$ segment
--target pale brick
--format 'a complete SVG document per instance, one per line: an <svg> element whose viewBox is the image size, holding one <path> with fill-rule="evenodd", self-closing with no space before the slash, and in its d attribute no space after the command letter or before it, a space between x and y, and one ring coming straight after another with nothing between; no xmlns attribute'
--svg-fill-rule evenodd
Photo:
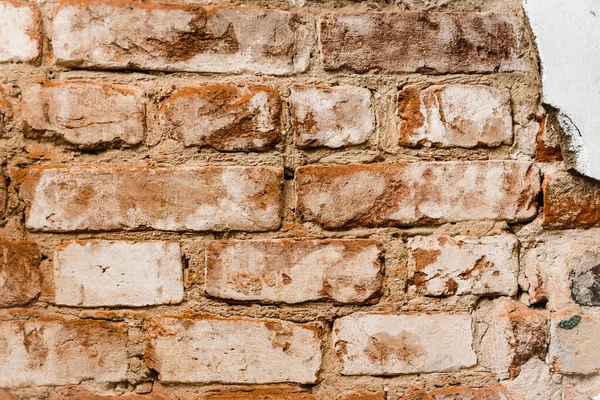
<svg viewBox="0 0 600 400"><path fill-rule="evenodd" d="M0 307L8 307L12 306L23 305L34 299L41 292L41 275L39 267L41 257L39 249L35 242L25 241L12 242L0 239Z"/></svg>
<svg viewBox="0 0 600 400"><path fill-rule="evenodd" d="M121 68L175 71L248 73L260 73L278 75L286 75L304 71L309 63L310 30L308 18L301 14L275 10L265 10L230 7L206 7L196 4L174 3L141 3L133 1L92 1L66 0L59 7L53 20L52 44L57 63L70 67Z"/></svg>
<svg viewBox="0 0 600 400"><path fill-rule="evenodd" d="M519 375L514 379L501 382L508 390L510 394L509 400L563 400L563 393L561 383L562 377L558 376L553 376L548 365L543 361L538 358L532 358L522 366Z"/></svg>
<svg viewBox="0 0 600 400"><path fill-rule="evenodd" d="M600 376L596 375L586 376L571 375L563 377L564 389L564 397L559 400L595 400L600 398Z"/></svg>
<svg viewBox="0 0 600 400"><path fill-rule="evenodd" d="M213 167L199 168L152 168L100 167L34 168L28 171L20 193L29 205L26 221L26 226L33 230L50 231L112 230L149 228L174 231L226 231L230 230L261 231L279 228L280 223L281 203L282 169L273 167Z"/></svg>
<svg viewBox="0 0 600 400"><path fill-rule="evenodd" d="M596 229L581 231L548 232L537 236L534 245L524 250L521 256L522 275L520 279L521 286L529 293L529 300L531 304L547 302L547 309L554 311L578 311L581 305L600 306L600 272L597 267L600 262L600 230Z"/></svg>
<svg viewBox="0 0 600 400"><path fill-rule="evenodd" d="M444 85L440 86L432 86L422 90L412 87L405 88L399 95L399 101L398 112L401 119L399 137L399 144L408 146L459 147L467 148L480 147L492 147L512 143L512 120L510 102L510 96L509 91L481 85Z"/></svg>
<svg viewBox="0 0 600 400"><path fill-rule="evenodd" d="M492 387L477 389L458 387L452 387L437 389L430 391L412 391L406 394L398 400L509 400L513 400L504 388L497 386L499 387Z"/></svg>
<svg viewBox="0 0 600 400"><path fill-rule="evenodd" d="M280 125L281 101L277 91L263 86L255 86L239 87L231 85L209 85L200 87L181 89L163 103L158 113L158 119L162 130L181 141L187 146L209 146L216 149L229 151L240 150L266 150L273 147L280 139Z"/></svg>
<svg viewBox="0 0 600 400"><path fill-rule="evenodd" d="M224 383L262 383L293 382L307 384L316 382L321 360L321 332L316 326L309 324L302 325L278 320L258 320L238 318L227 319L217 318L176 318L164 317L155 319L145 324L145 330L151 338L146 358L149 362L150 367L158 371L160 380L164 383L190 382L199 383L215 382Z"/></svg>
<svg viewBox="0 0 600 400"><path fill-rule="evenodd" d="M39 58L42 44L41 33L41 16L38 8L35 4L19 0L2 0L0 3L0 63L11 62L34 62Z"/></svg>
<svg viewBox="0 0 600 400"><path fill-rule="evenodd" d="M371 103L371 94L368 89L349 86L326 87L312 86L297 86L291 89L290 102L292 122L295 132L295 144L301 148L320 147L326 147L337 148L349 145L355 145L365 143L373 133L375 128L375 118Z"/></svg>
<svg viewBox="0 0 600 400"><path fill-rule="evenodd" d="M472 347L471 317L466 314L371 314L357 313L336 320L333 327L335 348L343 363L343 375L391 375L454 371L473 366L478 362Z"/></svg>
<svg viewBox="0 0 600 400"><path fill-rule="evenodd" d="M457 236L453 237L445 236L417 236L408 240L408 259L409 285L414 286L419 293L431 296L463 295L468 294L479 295L512 296L517 294L519 265L518 260L518 240L512 235L499 235L497 236L481 237Z"/></svg>
<svg viewBox="0 0 600 400"><path fill-rule="evenodd" d="M34 135L42 135L59 138L71 144L84 148L105 147L109 145L135 145L143 140L145 132L145 107L136 91L126 88L108 84L84 83L49 83L42 85L32 85L23 89L23 101L21 105L21 113L28 130Z"/></svg>
<svg viewBox="0 0 600 400"><path fill-rule="evenodd" d="M546 173L543 186L544 200L544 226L549 229L563 229L582 228L596 226L600 225L600 183L565 172Z"/></svg>
<svg viewBox="0 0 600 400"><path fill-rule="evenodd" d="M324 65L327 70L348 69L358 72L366 72L370 70L381 70L389 72L419 72L440 74L445 73L475 73L523 70L525 66L521 56L521 45L510 15L502 13L430 13L405 11L403 12L369 13L330 13L322 17L320 24L320 38Z"/></svg>
<svg viewBox="0 0 600 400"><path fill-rule="evenodd" d="M476 350L480 365L494 373L498 380L513 379L519 375L522 366L532 359L545 360L547 346L549 341L548 328L548 313L542 310L531 309L520 303L507 298L492 301L481 302L474 316L475 321Z"/></svg>
<svg viewBox="0 0 600 400"><path fill-rule="evenodd" d="M594 315L580 315L580 322L573 327L568 328L559 326L561 321L573 321L572 318L577 316L570 314L560 313L552 315L551 328L551 339L549 349L549 362L554 373L566 374L578 374L585 375L598 374L600 371L600 348L598 345L598 333L600 330L600 316Z"/></svg>
<svg viewBox="0 0 600 400"><path fill-rule="evenodd" d="M212 242L207 249L206 264L206 293L211 296L240 301L255 301L271 303L296 303L319 300L329 300L341 303L358 303L366 301L379 293L382 285L381 244L373 240L255 240L247 241L228 241Z"/></svg>
<svg viewBox="0 0 600 400"><path fill-rule="evenodd" d="M85 380L92 380L100 382L117 382L126 380L128 363L126 346L127 338L127 324L98 321L65 320L46 316L38 319L4 321L0 323L0 387L14 387L77 384Z"/></svg>
<svg viewBox="0 0 600 400"><path fill-rule="evenodd" d="M109 306L141 306L180 303L183 299L183 269L179 244L175 242L76 241L66 243L58 248L54 257L55 303L61 305L88 307Z"/></svg>
<svg viewBox="0 0 600 400"><path fill-rule="evenodd" d="M298 168L296 174L297 209L304 220L317 222L327 228L339 228L345 226L404 226L434 224L472 220L506 220L511 222L531 220L537 213L537 196L540 189L539 169L529 162L487 161L483 162L452 162L402 163L332 166L310 166Z"/></svg>

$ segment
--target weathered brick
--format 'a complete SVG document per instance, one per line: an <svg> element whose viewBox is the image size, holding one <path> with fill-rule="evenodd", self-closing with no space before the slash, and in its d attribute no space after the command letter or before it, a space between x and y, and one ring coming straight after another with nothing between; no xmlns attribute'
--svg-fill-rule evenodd
<svg viewBox="0 0 600 400"><path fill-rule="evenodd" d="M183 299L183 269L179 244L175 242L134 242L112 241L76 241L66 243L58 248L54 257L55 304L87 307L110 306L141 306L180 303Z"/></svg>
<svg viewBox="0 0 600 400"><path fill-rule="evenodd" d="M456 222L466 220L493 220L524 221L533 218L537 211L537 195L540 189L539 170L535 165L523 162L490 161L486 162L454 162L402 163L332 166L310 166L298 168L296 174L297 209L304 220L317 222L327 228L339 228L345 226L404 226Z"/></svg>
<svg viewBox="0 0 600 400"><path fill-rule="evenodd" d="M11 242L0 239L0 307L5 307L23 305L34 299L41 292L41 274L39 268L41 257L39 249L35 242L25 241Z"/></svg>
<svg viewBox="0 0 600 400"><path fill-rule="evenodd" d="M317 400L316 396L306 393L277 393L266 390L264 391L258 390L260 391L240 392L221 394L199 397L193 396L181 398L181 400Z"/></svg>
<svg viewBox="0 0 600 400"><path fill-rule="evenodd" d="M480 147L492 147L512 143L512 120L510 104L510 93L506 90L480 85L444 85L440 86L432 86L422 90L412 86L406 88L399 93L399 101L398 112L401 119L399 135L399 144L408 146L461 147L467 148Z"/></svg>
<svg viewBox="0 0 600 400"><path fill-rule="evenodd" d="M66 0L59 7L53 20L52 44L57 63L70 67L123 68L174 71L219 72L239 73L243 72L286 75L304 71L308 67L310 36L309 22L305 15L276 10L265 10L230 7L206 7L196 4L174 3L141 3L133 1L87 0Z"/></svg>
<svg viewBox="0 0 600 400"><path fill-rule="evenodd" d="M431 391L411 391L398 400L507 400L511 398L505 389L500 386L476 389L456 387L436 389Z"/></svg>
<svg viewBox="0 0 600 400"><path fill-rule="evenodd" d="M545 311L530 309L522 304L506 298L502 298L494 301L481 303L475 314L475 331L477 339L476 349L478 356L479 364L494 373L499 380L513 379L519 375L522 366L532 358L536 358L543 361L546 357L546 351L549 340L548 329L548 315Z"/></svg>
<svg viewBox="0 0 600 400"><path fill-rule="evenodd" d="M212 296L241 301L253 301L281 303L296 303L318 300L329 300L341 303L358 303L366 301L379 293L382 285L381 244L373 240L247 240L211 242L206 253L206 293Z"/></svg>
<svg viewBox="0 0 600 400"><path fill-rule="evenodd" d="M78 384L84 380L94 380L100 382L117 382L126 380L128 363L126 346L127 336L127 324L88 320L66 320L56 317L47 316L39 319L0 321L0 371L0 387L17 387L51 385Z"/></svg>
<svg viewBox="0 0 600 400"><path fill-rule="evenodd" d="M320 39L325 69L332 70L345 68L358 72L365 72L372 69L390 72L419 72L440 74L445 73L475 73L523 70L525 66L521 57L521 47L516 29L509 15L501 13L445 13L404 11L400 12L372 13L331 13L323 16L320 23Z"/></svg>
<svg viewBox="0 0 600 400"><path fill-rule="evenodd" d="M0 3L0 63L11 62L34 62L39 58L40 54L42 41L41 36L41 16L38 8L35 4L19 0L2 0Z"/></svg>
<svg viewBox="0 0 600 400"><path fill-rule="evenodd" d="M258 320L238 318L227 319L217 318L194 318L161 317L145 323L145 330L150 337L146 359L151 367L159 372L159 379L165 383L187 382L252 383L274 383L279 382L314 383L321 363L321 332L316 326L309 324L302 325L278 320Z"/></svg>
<svg viewBox="0 0 600 400"><path fill-rule="evenodd" d="M135 145L143 140L145 132L145 108L138 93L134 90L109 84L85 83L47 83L43 85L32 85L23 89L23 101L21 105L21 113L28 130L34 135L41 134L62 139L71 144L84 148L105 147L109 145Z"/></svg>
<svg viewBox="0 0 600 400"><path fill-rule="evenodd" d="M539 129L536 138L536 150L535 157L537 162L544 162L563 161L560 143L560 128L555 115L544 114L537 118L539 125Z"/></svg>
<svg viewBox="0 0 600 400"><path fill-rule="evenodd" d="M548 365L543 361L538 358L531 358L528 362L521 366L519 375L514 379L502 381L502 385L507 388L511 396L507 399L514 400L564 400L561 382L561 377L552 374Z"/></svg>
<svg viewBox="0 0 600 400"><path fill-rule="evenodd" d="M479 238L464 236L451 237L447 236L417 236L408 240L408 253L409 285L415 287L418 292L431 296L441 296L470 294L479 295L501 295L512 296L517 293L519 265L518 260L518 240L512 235L499 235Z"/></svg>
<svg viewBox="0 0 600 400"><path fill-rule="evenodd" d="M549 361L552 368L553 372L564 374L580 374L585 375L600 373L600 349L598 345L598 333L600 330L600 317L596 315L584 315L578 316L562 313L564 314L553 314L551 324L551 339L549 349ZM573 322L575 317L581 318L576 325L565 326L560 322L565 321Z"/></svg>
<svg viewBox="0 0 600 400"><path fill-rule="evenodd" d="M297 86L292 88L290 98L291 115L295 133L295 144L301 148L322 147L340 148L344 146L362 144L373 134L375 127L375 118L371 103L371 94L369 90L364 88L348 86L327 87L313 86Z"/></svg>
<svg viewBox="0 0 600 400"><path fill-rule="evenodd" d="M525 249L521 256L521 272L520 285L529 293L529 302L533 304L547 302L547 308L554 311L578 310L578 305L600 305L600 272L597 267L600 256L600 231L596 229L548 232L536 236L535 245Z"/></svg>
<svg viewBox="0 0 600 400"><path fill-rule="evenodd" d="M158 392L154 390L148 394L138 394L130 393L118 395L110 395L102 394L86 393L79 391L75 391L72 393L61 393L53 392L48 400L176 400L178 399L163 392Z"/></svg>
<svg viewBox="0 0 600 400"><path fill-rule="evenodd" d="M472 348L471 316L463 314L369 314L357 313L336 320L333 327L335 348L343 363L343 375L392 375L420 373L454 371L476 365L477 358Z"/></svg>
<svg viewBox="0 0 600 400"><path fill-rule="evenodd" d="M0 167L0 219L5 214L6 210L7 201L8 197L6 180L4 174L4 169Z"/></svg>
<svg viewBox="0 0 600 400"><path fill-rule="evenodd" d="M375 392L359 391L352 393L343 395L337 398L337 400L385 400L384 392Z"/></svg>
<svg viewBox="0 0 600 400"><path fill-rule="evenodd" d="M280 123L281 101L277 91L263 86L255 86L239 87L231 85L209 85L200 87L181 89L163 103L158 113L158 119L162 130L181 141L187 146L208 146L221 150L265 150L274 146L280 138Z"/></svg>
<svg viewBox="0 0 600 400"><path fill-rule="evenodd" d="M201 168L81 167L59 168L33 168L29 170L21 187L21 194L29 206L26 221L26 226L33 230L50 231L112 230L150 228L162 230L221 231L233 230L260 231L275 229L280 225L282 173L281 168L269 167L214 167Z"/></svg>
<svg viewBox="0 0 600 400"><path fill-rule="evenodd" d="M566 229L590 227L600 225L600 184L594 181L565 172L546 173L543 184L544 202L544 227L551 229Z"/></svg>

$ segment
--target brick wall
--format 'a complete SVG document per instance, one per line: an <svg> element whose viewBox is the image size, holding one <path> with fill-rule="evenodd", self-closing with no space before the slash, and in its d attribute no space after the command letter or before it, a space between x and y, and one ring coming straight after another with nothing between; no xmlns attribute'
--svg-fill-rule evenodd
<svg viewBox="0 0 600 400"><path fill-rule="evenodd" d="M600 394L600 276L599 185L565 171L553 118L541 108L537 54L519 0L267 1L232 2L79 0L48 1L0 0L0 399L165 400L185 399L356 400L591 400Z"/></svg>

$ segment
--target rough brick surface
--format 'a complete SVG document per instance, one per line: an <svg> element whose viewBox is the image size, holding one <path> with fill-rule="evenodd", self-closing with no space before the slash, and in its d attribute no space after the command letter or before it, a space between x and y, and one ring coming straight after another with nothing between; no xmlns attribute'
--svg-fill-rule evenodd
<svg viewBox="0 0 600 400"><path fill-rule="evenodd" d="M538 168L531 164L519 162L446 162L329 166L311 166L298 168L296 175L297 207L304 220L317 222L327 228L339 228L345 226L398 226L431 224L481 219L519 221L531 219L536 215L537 197L540 188Z"/></svg>
<svg viewBox="0 0 600 400"><path fill-rule="evenodd" d="M40 258L40 252L36 243L29 241L12 242L0 239L0 307L6 307L26 304L37 296L41 290L41 274L39 270Z"/></svg>
<svg viewBox="0 0 600 400"><path fill-rule="evenodd" d="M165 383L183 382L262 383L287 382L315 383L321 361L321 335L318 328L313 325L301 325L278 320L220 319L208 318L196 319L163 317L154 319L145 325L145 330L151 338L146 357L152 367L159 372L159 379Z"/></svg>
<svg viewBox="0 0 600 400"><path fill-rule="evenodd" d="M126 345L127 335L127 325L123 323L116 323L101 321L69 321L57 318L44 317L39 319L6 321L0 321L0 371L0 387L18 387L29 386L77 384L84 380L93 380L101 382L117 382L125 380L128 365Z"/></svg>
<svg viewBox="0 0 600 400"><path fill-rule="evenodd" d="M411 391L398 400L479 400L505 400L511 398L505 389L501 387L493 387L478 389L462 388L449 388L437 389L430 391Z"/></svg>
<svg viewBox="0 0 600 400"><path fill-rule="evenodd" d="M600 274L597 267L600 259L600 238L598 229L591 229L586 231L572 231L550 232L537 236L535 246L525 249L521 257L521 263L522 275L520 279L521 286L529 292L529 300L531 304L546 303L548 310L557 311L578 310L578 305L600 305Z"/></svg>
<svg viewBox="0 0 600 400"><path fill-rule="evenodd" d="M280 168L262 167L219 167L167 169L160 168L78 167L31 169L21 188L21 194L30 206L27 217L27 226L32 229L47 231L111 230L145 228L164 230L222 231L233 230L261 231L277 228L280 222L282 172Z"/></svg>
<svg viewBox="0 0 600 400"><path fill-rule="evenodd" d="M560 229L581 228L595 226L600 224L600 183L564 172L558 172L545 175L543 187L544 197L544 227L551 229Z"/></svg>
<svg viewBox="0 0 600 400"><path fill-rule="evenodd" d="M511 71L524 69L520 56L520 46L517 33L509 15L500 13L427 13L409 12L364 13L331 13L323 16L320 25L320 34L324 66L329 70L345 68L358 72L365 72L372 69L393 72L409 72L442 73Z"/></svg>
<svg viewBox="0 0 600 400"><path fill-rule="evenodd" d="M158 115L161 128L171 136L180 140L187 146L208 146L221 150L266 150L276 144L279 139L281 101L278 92L265 86L240 87L229 85L209 85L195 88L186 88L177 92L161 105Z"/></svg>
<svg viewBox="0 0 600 400"><path fill-rule="evenodd" d="M263 241L224 241L211 243L207 249L205 290L209 295L233 300L284 303L296 303L318 300L330 300L341 303L361 303L379 293L382 285L381 256L381 244L373 240L307 240L303 241L281 240L265 240Z"/></svg>
<svg viewBox="0 0 600 400"><path fill-rule="evenodd" d="M6 180L4 176L4 169L0 167L0 218L3 216L6 210L7 199L8 197Z"/></svg>
<svg viewBox="0 0 600 400"><path fill-rule="evenodd" d="M471 148L480 146L485 147L491 147L512 143L512 121L510 103L510 95L508 91L486 86L472 85L445 85L441 86L433 86L420 90L415 87L408 87L400 92L399 99L398 112L401 119L399 137L399 144L411 146L458 147Z"/></svg>
<svg viewBox="0 0 600 400"><path fill-rule="evenodd" d="M88 307L109 306L142 306L160 304L171 304L181 302L183 298L183 284L181 256L179 244L174 242L136 242L92 241L78 241L65 243L57 249L54 260L55 303L63 305Z"/></svg>
<svg viewBox="0 0 600 400"><path fill-rule="evenodd" d="M362 144L373 134L375 127L375 116L371 104L371 94L368 89L348 86L327 87L305 86L297 86L292 89L290 97L291 116L295 132L295 144L301 148L322 147L340 148L344 146Z"/></svg>
<svg viewBox="0 0 600 400"><path fill-rule="evenodd" d="M335 348L343 363L343 375L394 375L416 373L453 371L476 365L477 359L472 347L471 317L466 314L367 314L359 313L337 319L333 326Z"/></svg>
<svg viewBox="0 0 600 400"><path fill-rule="evenodd" d="M548 329L548 312L532 310L521 304L507 299L500 299L493 302L483 303L476 313L476 333L479 343L477 352L479 364L494 373L499 380L512 379L518 376L522 366L532 358L536 358L543 361L546 357L546 351L549 340Z"/></svg>
<svg viewBox="0 0 600 400"><path fill-rule="evenodd" d="M54 18L52 39L54 54L59 64L72 67L123 68L175 71L216 72L245 72L284 75L305 71L309 60L309 28L307 19L300 14L276 10L262 10L227 7L205 7L193 4L171 3L140 3L132 1L102 1L82 2L78 0L69 0L62 3Z"/></svg>
<svg viewBox="0 0 600 400"><path fill-rule="evenodd" d="M39 10L35 4L19 0L2 0L0 3L0 63L11 62L29 62L36 61L39 57L42 45L41 32L41 18Z"/></svg>
<svg viewBox="0 0 600 400"><path fill-rule="evenodd" d="M69 143L85 148L103 147L109 145L136 145L144 139L145 127L145 108L138 93L134 90L109 84L79 83L48 83L43 85L34 85L24 88L21 109L22 118L32 132L62 139Z"/></svg>
<svg viewBox="0 0 600 400"><path fill-rule="evenodd" d="M570 321L574 316L573 314L553 314L551 324L551 339L549 349L549 361L554 373L571 374L597 374L600 370L600 350L598 346L598 333L600 329L600 317L593 315L581 315L579 324L569 329L559 325L562 321Z"/></svg>
<svg viewBox="0 0 600 400"><path fill-rule="evenodd" d="M517 293L518 285L517 280L519 267L518 260L518 242L515 237L508 235L495 236L476 238L461 236L452 237L446 236L417 236L408 240L409 260L408 258L409 284L415 287L418 292L432 296L441 296L470 294L479 295L503 295L512 296Z"/></svg>

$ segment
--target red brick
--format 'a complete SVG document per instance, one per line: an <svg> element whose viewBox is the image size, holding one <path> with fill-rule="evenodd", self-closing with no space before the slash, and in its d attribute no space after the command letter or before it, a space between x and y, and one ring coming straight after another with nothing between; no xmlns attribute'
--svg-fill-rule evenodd
<svg viewBox="0 0 600 400"><path fill-rule="evenodd" d="M521 47L515 27L509 15L501 13L431 13L408 11L401 12L369 13L330 13L322 17L320 24L320 36L324 65L327 70L348 69L358 72L365 72L369 70L382 70L388 72L419 72L440 74L445 73L476 73L523 70L524 64L521 58Z"/></svg>
<svg viewBox="0 0 600 400"><path fill-rule="evenodd" d="M0 167L0 218L3 216L6 211L6 209L7 201L8 197L6 180L4 174L4 169Z"/></svg>
<svg viewBox="0 0 600 400"><path fill-rule="evenodd" d="M226 383L315 383L321 362L321 333L314 324L298 324L277 320L262 320L242 318L202 318L158 317L146 322L144 329L149 338L146 359L150 367L158 371L160 380L164 383L207 383L211 382Z"/></svg>
<svg viewBox="0 0 600 400"><path fill-rule="evenodd" d="M545 175L543 187L544 199L544 227L551 229L565 229L580 228L596 226L600 224L600 184L589 179L573 175L566 172L556 172Z"/></svg>
<svg viewBox="0 0 600 400"><path fill-rule="evenodd" d="M175 71L248 73L260 73L278 75L288 75L303 71L308 67L310 36L309 22L305 15L276 10L265 10L230 7L206 7L196 4L174 3L170 2L144 3L128 0L121 1L101 0L67 0L62 2L53 19L52 43L57 63L70 67L119 68Z"/></svg>
<svg viewBox="0 0 600 400"><path fill-rule="evenodd" d="M40 12L37 6L33 3L17 0L2 0L0 3L0 63L13 62L33 62L37 61L40 55L42 45L41 30L42 25Z"/></svg>
<svg viewBox="0 0 600 400"><path fill-rule="evenodd" d="M296 86L291 91L290 100L291 116L295 134L295 144L300 148L323 147L337 148L349 145L357 145L366 142L375 130L375 116L371 103L371 92L365 88L346 86L327 87L313 86Z"/></svg>
<svg viewBox="0 0 600 400"><path fill-rule="evenodd" d="M263 391L238 392L199 397L195 396L187 398L188 397L181 397L181 400L318 400L315 396L305 393L274 393L267 390Z"/></svg>
<svg viewBox="0 0 600 400"><path fill-rule="evenodd" d="M558 122L553 120L557 117L545 114L542 116L537 118L540 124L540 128L536 137L536 161L541 162L563 161L560 143L559 132L557 132L557 128Z"/></svg>
<svg viewBox="0 0 600 400"><path fill-rule="evenodd" d="M84 393L79 391L75 391L71 393L52 393L49 400L178 400L177 398L164 393L159 393L155 390L149 394L143 394L145 395L130 393L119 395Z"/></svg>
<svg viewBox="0 0 600 400"><path fill-rule="evenodd" d="M206 253L206 277L205 288L207 295L240 301L256 301L270 303L297 303L318 300L329 300L341 303L360 303L372 298L380 292L382 285L381 244L373 240L245 240L211 242Z"/></svg>
<svg viewBox="0 0 600 400"><path fill-rule="evenodd" d="M280 139L280 123L281 101L277 91L263 86L255 86L239 87L231 85L209 85L200 87L181 89L163 103L158 113L160 127L171 136L180 140L187 146L208 146L220 150L232 151L236 150L257 151L266 150L274 146Z"/></svg>
<svg viewBox="0 0 600 400"><path fill-rule="evenodd" d="M127 340L127 324L97 321L66 320L59 317L44 316L40 318L24 320L0 321L0 337L3 338L0 348L0 387L10 388L32 386L78 384L85 380L92 380L100 382L117 382L126 380L128 364L126 344Z"/></svg>
<svg viewBox="0 0 600 400"><path fill-rule="evenodd" d="M524 162L490 161L486 162L454 162L402 163L332 166L310 166L298 168L296 174L297 209L304 220L317 222L327 228L339 228L345 226L402 226L436 224L469 220L505 220L513 222L530 220L537 214L537 197L540 187L538 167Z"/></svg>
<svg viewBox="0 0 600 400"><path fill-rule="evenodd" d="M44 231L94 231L150 228L174 231L225 231L232 230L261 231L279 228L280 222L282 169L273 167L213 167L199 168L89 167L49 168L31 168L28 172L21 187L21 194L29 206L25 223L30 229Z"/></svg>
<svg viewBox="0 0 600 400"><path fill-rule="evenodd" d="M41 257L39 249L36 243L28 241L11 242L0 239L0 307L8 307L12 306L23 305L34 299L41 292L41 274L39 268Z"/></svg>
<svg viewBox="0 0 600 400"><path fill-rule="evenodd" d="M445 388L428 391L417 391L409 392L398 400L505 400L512 399L506 389L499 387L493 387L478 389L462 388L458 387L456 388Z"/></svg>
<svg viewBox="0 0 600 400"><path fill-rule="evenodd" d="M506 90L480 85L444 85L440 86L432 86L422 90L412 87L407 87L399 93L399 115L401 119L399 138L399 144L416 147L423 145L437 147L462 147L466 148L481 147L492 147L511 144L513 135L510 102L510 93Z"/></svg>
<svg viewBox="0 0 600 400"><path fill-rule="evenodd" d="M31 134L58 138L82 148L96 148L114 145L138 145L144 138L145 130L145 108L137 91L115 85L90 83L48 83L43 85L33 85L23 89L23 101L21 105L21 115Z"/></svg>
<svg viewBox="0 0 600 400"><path fill-rule="evenodd" d="M337 398L337 400L385 400L384 392L375 392L377 393L362 391L357 392L343 395Z"/></svg>

